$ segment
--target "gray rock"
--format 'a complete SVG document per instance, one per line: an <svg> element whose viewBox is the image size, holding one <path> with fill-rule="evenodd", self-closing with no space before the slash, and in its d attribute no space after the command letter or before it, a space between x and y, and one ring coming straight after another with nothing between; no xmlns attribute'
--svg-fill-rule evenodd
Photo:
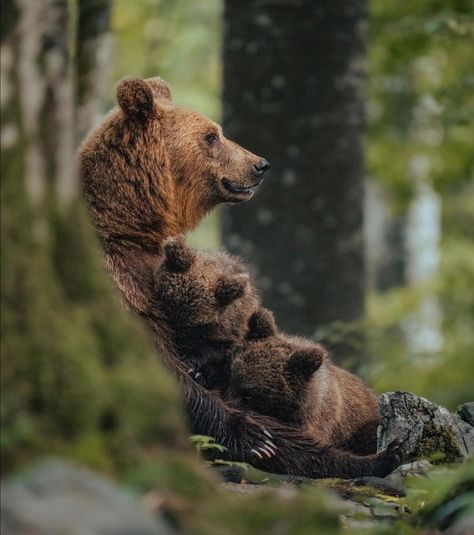
<svg viewBox="0 0 474 535"><path fill-rule="evenodd" d="M371 513L374 518L381 519L389 519L396 520L400 515L400 505L396 503L390 502L381 499L373 498L370 501L370 505Z"/></svg>
<svg viewBox="0 0 474 535"><path fill-rule="evenodd" d="M402 440L408 458L429 457L433 454L439 453L443 455L442 461L451 462L464 459L474 453L474 427L464 420L457 414L453 414L443 407L437 405L424 398L420 397L408 392L392 392L381 395L379 399L379 406L381 421L378 431L378 451L385 449L394 439L398 438Z"/></svg>
<svg viewBox="0 0 474 535"><path fill-rule="evenodd" d="M91 471L73 466L59 461L49 461L42 464L31 473L21 479L10 480L1 484L1 535L17 535L21 533L27 533L31 535L169 535L173 531L160 519L155 519L139 509L133 499L113 484Z"/></svg>
<svg viewBox="0 0 474 535"><path fill-rule="evenodd" d="M381 491L382 493L393 496L398 496L402 497L406 496L406 490L404 486L402 481L390 480L373 476L365 476L355 480L355 484L361 486L368 486L373 487Z"/></svg>
<svg viewBox="0 0 474 535"><path fill-rule="evenodd" d="M451 526L443 533L446 535L472 535L474 532L474 513L469 515L465 516L455 520Z"/></svg>
<svg viewBox="0 0 474 535"><path fill-rule="evenodd" d="M414 477L419 477L426 476L429 470L433 465L429 461L425 460L421 460L408 463L400 466L383 479L389 483L395 486L395 487L404 485L404 480L407 476Z"/></svg>
<svg viewBox="0 0 474 535"><path fill-rule="evenodd" d="M241 483L227 482L221 484L221 487L229 491L241 494L253 494L259 492L265 491L268 489L263 485L245 483Z"/></svg>
<svg viewBox="0 0 474 535"><path fill-rule="evenodd" d="M237 466L215 465L211 465L221 476L225 482L238 484L244 479L245 475L245 470L242 468Z"/></svg>
<svg viewBox="0 0 474 535"><path fill-rule="evenodd" d="M457 412L457 413L462 420L473 426L474 426L474 402L468 402L458 407Z"/></svg>

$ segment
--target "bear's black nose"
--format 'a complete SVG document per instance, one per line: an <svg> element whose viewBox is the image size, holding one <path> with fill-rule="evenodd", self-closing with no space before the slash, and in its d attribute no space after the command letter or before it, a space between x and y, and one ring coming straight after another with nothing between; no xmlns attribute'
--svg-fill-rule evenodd
<svg viewBox="0 0 474 535"><path fill-rule="evenodd" d="M268 161L262 158L258 163L254 165L254 168L258 176L262 176L270 167L270 165Z"/></svg>

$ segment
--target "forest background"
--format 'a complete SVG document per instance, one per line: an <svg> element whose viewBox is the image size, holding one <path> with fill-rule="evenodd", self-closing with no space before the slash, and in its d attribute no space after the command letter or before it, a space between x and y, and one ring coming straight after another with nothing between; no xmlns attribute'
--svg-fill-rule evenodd
<svg viewBox="0 0 474 535"><path fill-rule="evenodd" d="M176 386L161 366L142 329L126 314L103 270L95 239L82 203L74 169L74 153L83 136L114 104L115 85L123 75L161 76L171 84L175 102L192 108L222 123L228 136L270 159L273 167L255 197L248 204L224 208L209 217L189 239L200 248L223 246L246 257L256 270L266 306L273 309L283 330L320 339L332 348L335 359L358 370L377 391L408 390L452 409L474 397L474 241L474 75L472 67L473 12L469 2L461 0L419 0L401 3L379 0L344 3L226 1L210 0L46 0L35 2L6 0L2 5L1 75L2 131L2 473L9 474L47 454L69 458L117 478L136 489L165 488L191 501L182 518L192 523L197 505L216 489L190 454ZM268 510L268 518L279 518L278 506ZM203 526L214 515L202 509ZM310 501L317 517L321 510Z"/></svg>

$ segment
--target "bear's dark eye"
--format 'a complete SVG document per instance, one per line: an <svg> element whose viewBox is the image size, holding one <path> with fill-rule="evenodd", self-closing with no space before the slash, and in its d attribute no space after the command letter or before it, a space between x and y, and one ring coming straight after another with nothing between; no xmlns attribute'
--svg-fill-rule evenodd
<svg viewBox="0 0 474 535"><path fill-rule="evenodd" d="M217 143L218 139L218 138L217 134L213 133L208 133L205 138L207 142L211 145Z"/></svg>

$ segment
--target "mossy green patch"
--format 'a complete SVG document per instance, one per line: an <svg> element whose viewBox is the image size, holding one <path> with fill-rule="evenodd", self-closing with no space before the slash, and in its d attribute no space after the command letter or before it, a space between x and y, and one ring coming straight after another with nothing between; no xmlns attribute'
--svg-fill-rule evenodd
<svg viewBox="0 0 474 535"><path fill-rule="evenodd" d="M414 456L416 458L423 458L428 460L434 464L443 464L456 462L461 458L461 454L455 438L452 431L446 428L438 428L430 422L424 425L423 433L422 437L417 446Z"/></svg>

